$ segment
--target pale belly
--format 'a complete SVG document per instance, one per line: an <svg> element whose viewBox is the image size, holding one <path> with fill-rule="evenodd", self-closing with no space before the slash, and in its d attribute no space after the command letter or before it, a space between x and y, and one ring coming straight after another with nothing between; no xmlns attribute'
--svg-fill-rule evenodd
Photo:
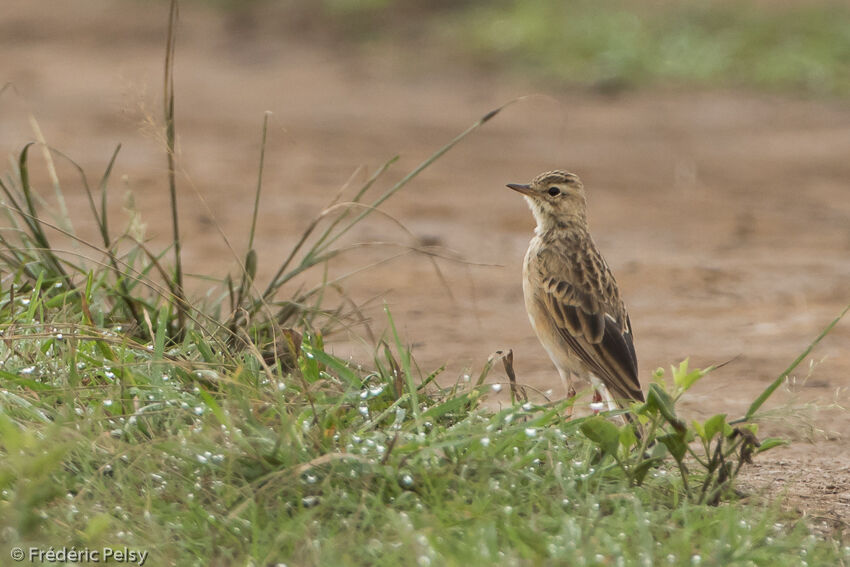
<svg viewBox="0 0 850 567"><path fill-rule="evenodd" d="M523 280L523 291L526 308L531 325L540 342L563 378L569 381L569 373L586 378L586 373L578 359L571 355L565 342L560 337L557 330L552 324L541 303L535 297L535 290L533 290L528 277L530 248L529 252L524 263Z"/></svg>

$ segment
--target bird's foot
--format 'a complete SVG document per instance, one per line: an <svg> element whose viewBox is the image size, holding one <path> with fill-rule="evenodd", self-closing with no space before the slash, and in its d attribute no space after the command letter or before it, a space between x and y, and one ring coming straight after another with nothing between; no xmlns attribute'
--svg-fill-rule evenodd
<svg viewBox="0 0 850 567"><path fill-rule="evenodd" d="M577 394L576 390L570 385L567 390L567 399L573 401L567 407L565 411L565 419L571 419L573 414L574 404L575 399Z"/></svg>

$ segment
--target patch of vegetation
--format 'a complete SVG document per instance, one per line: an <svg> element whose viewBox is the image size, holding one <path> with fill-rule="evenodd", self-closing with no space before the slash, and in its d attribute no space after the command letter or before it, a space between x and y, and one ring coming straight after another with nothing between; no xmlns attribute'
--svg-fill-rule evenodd
<svg viewBox="0 0 850 567"><path fill-rule="evenodd" d="M645 424L638 440L631 425L618 426L602 417L563 418L568 401L550 405L518 402L498 412L485 409L481 403L493 386L483 383L488 366L474 383L437 387L436 372L422 379L390 320L391 336L365 370L325 352L320 335L304 333L294 368L268 367L254 351L228 356L202 334L190 332L180 343L167 340L165 327L158 324L152 341L137 341L115 325L92 325L83 309L101 309L93 282L83 304L60 283L39 279L34 286L19 280L4 286L0 324L3 333L0 402L0 505L3 540L12 545L90 548L125 546L150 553L150 564L209 565L461 565L521 564L551 561L582 565L672 564L677 565L840 565L850 554L838 541L814 536L804 521L781 511L777 504L757 505L737 500L731 489L737 467L759 449L722 417L686 427L675 415L675 398L658 382L651 386L648 404L633 409ZM674 368L674 392L705 373Z"/></svg>
<svg viewBox="0 0 850 567"><path fill-rule="evenodd" d="M645 402L629 409L632 422L616 425L620 412L566 420L570 400L545 405L519 400L496 412L482 403L495 387L485 382L495 359L486 362L478 376L439 385L439 370L422 375L387 311L387 334L375 344L373 360L358 364L330 355L324 342L346 311L323 303L329 283L317 274L315 288L292 287L295 276L321 267L346 250L339 239L440 156L497 113L489 113L382 194L366 199L383 168L346 203L335 203L320 212L266 287L255 286L257 258L250 245L236 277L226 279L208 302L191 301L181 285L179 229L174 221L174 245L152 252L130 226L115 236L106 209L114 154L94 192L81 172L101 239L97 244L76 238L66 217L59 228L42 218L39 196L30 183L28 144L0 183L8 228L0 233L0 531L8 547L124 547L149 552L152 565L471 565L561 563L576 565L754 565L847 564L850 552L839 540L814 536L806 521L782 511L778 503L756 504L737 499L733 483L741 466L779 441L755 438L760 406L840 317L735 421L722 414L690 425L676 416L676 401L708 371L673 367L669 385L659 370ZM174 159L172 64L176 14L173 10L167 51L164 128L170 159ZM70 253L52 245L57 235L88 252ZM171 162L169 188L176 183Z"/></svg>
<svg viewBox="0 0 850 567"><path fill-rule="evenodd" d="M387 40L404 44L411 36L438 52L466 55L472 62L485 62L491 67L511 69L519 74L561 84L589 86L609 90L651 85L691 85L714 88L743 87L831 96L850 96L850 4L831 0L773 3L754 0L669 1L645 2L638 0L512 0L444 2L373 0L366 2L325 0L287 5L313 22L312 29L334 29L334 36L359 41ZM281 10L276 16L284 23L289 12Z"/></svg>
<svg viewBox="0 0 850 567"><path fill-rule="evenodd" d="M567 82L606 86L681 83L703 86L743 86L846 95L850 91L850 7L844 2L801 2L776 6L753 2L663 2L650 4L625 0L559 2L554 0L539 0L530 2L508 2L480 3L466 11L454 36L485 58L499 58L525 71Z"/></svg>

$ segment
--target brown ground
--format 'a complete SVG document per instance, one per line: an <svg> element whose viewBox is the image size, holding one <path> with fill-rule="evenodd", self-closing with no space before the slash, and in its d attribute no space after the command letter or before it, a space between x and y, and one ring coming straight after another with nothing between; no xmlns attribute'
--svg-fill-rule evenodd
<svg viewBox="0 0 850 567"><path fill-rule="evenodd" d="M360 301L387 290L384 296L425 371L447 362L446 384L468 368L475 374L492 351L512 347L520 379L543 390L560 388L555 371L531 332L521 300L520 264L534 221L519 196L504 188L506 181L524 182L545 169L568 168L579 173L588 185L593 233L619 281L634 323L642 376L689 356L696 367L736 358L696 387L683 406L693 418L723 412L738 416L771 379L779 374L850 299L850 105L741 92L649 90L608 97L581 90L547 90L506 75L472 69L445 56L375 48L359 50L299 40L286 31L257 28L238 33L215 15L184 8L177 60L177 123L183 175L180 183L186 260L191 271L224 274L235 261L215 229L217 223L239 251L244 249L252 205L263 111L273 111L257 246L263 275L269 276L305 225L360 165L372 171L396 152L402 156L381 187L400 176L487 111L517 96L537 94L509 108L388 202L387 209L414 234L413 240L391 222L376 218L356 235L361 240L437 243L477 265L440 261L450 292L422 256L408 255L348 280L345 290ZM0 25L0 81L15 84L0 97L0 152L11 155L33 136L27 113L34 113L48 142L78 160L96 181L116 143L123 143L111 190L116 216L125 190L132 190L151 236L165 243L169 234L164 157L157 129L144 122L147 115L159 116L165 4L93 1L68 4L13 0ZM762 427L764 433L784 434L799 442L761 457L747 475L748 486L787 492L801 509L831 521L850 522L850 413L832 405L848 403L850 324L844 320L794 373L796 380L769 404L772 408L789 401L809 408ZM93 236L84 197L69 168L59 167L79 233ZM336 275L397 251L393 249L355 254L331 266ZM377 332L386 324L377 307L370 312ZM352 342L354 355L368 360L369 350ZM40 173L42 193L49 196L51 188Z"/></svg>

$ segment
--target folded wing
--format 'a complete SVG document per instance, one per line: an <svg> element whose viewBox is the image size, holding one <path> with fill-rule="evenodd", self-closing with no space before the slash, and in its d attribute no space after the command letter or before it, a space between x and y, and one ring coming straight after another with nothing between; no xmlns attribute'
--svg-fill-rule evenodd
<svg viewBox="0 0 850 567"><path fill-rule="evenodd" d="M605 384L614 398L619 401L644 401L638 377L637 362L630 321L611 274L598 252L584 256L561 254L549 247L540 253L537 264L543 284L538 296L557 331L571 350L578 356L591 372Z"/></svg>

